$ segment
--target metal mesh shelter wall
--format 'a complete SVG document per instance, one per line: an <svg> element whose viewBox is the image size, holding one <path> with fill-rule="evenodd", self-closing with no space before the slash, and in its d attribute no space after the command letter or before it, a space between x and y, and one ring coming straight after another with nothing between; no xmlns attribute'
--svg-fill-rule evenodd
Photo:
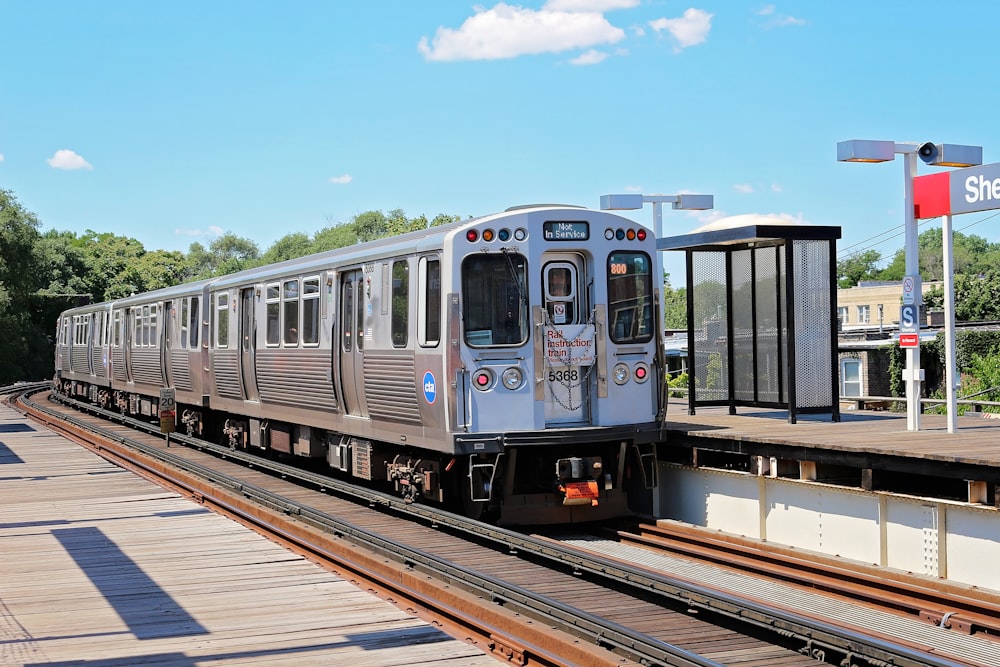
<svg viewBox="0 0 1000 667"><path fill-rule="evenodd" d="M831 295L828 278L831 270L829 259L828 242L796 240L792 242L794 258L795 283L798 287L794 301L796 404L800 408L817 408L829 406L834 402L829 374L832 363L832 350L831 339L835 334L830 325Z"/></svg>
<svg viewBox="0 0 1000 667"><path fill-rule="evenodd" d="M699 324L694 331L695 339L689 332L689 340L695 343L689 347L691 375L695 380L695 400L699 402L727 402L729 394L728 373L729 366L726 339L728 328L728 312L726 294L726 252L705 252L699 253L690 275L691 287L690 291L695 321Z"/></svg>

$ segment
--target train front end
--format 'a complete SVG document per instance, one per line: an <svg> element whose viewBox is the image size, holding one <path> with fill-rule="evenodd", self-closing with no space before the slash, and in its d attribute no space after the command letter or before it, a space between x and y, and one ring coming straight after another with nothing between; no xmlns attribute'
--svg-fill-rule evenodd
<svg viewBox="0 0 1000 667"><path fill-rule="evenodd" d="M452 383L451 414L456 452L469 457L467 510L494 508L504 524L572 523L621 516L647 508L655 480L655 443L660 439L665 412L660 293L662 278L652 231L630 220L604 211L551 206L518 209L472 222L451 238L458 291L450 296L448 319L452 346L447 364Z"/></svg>

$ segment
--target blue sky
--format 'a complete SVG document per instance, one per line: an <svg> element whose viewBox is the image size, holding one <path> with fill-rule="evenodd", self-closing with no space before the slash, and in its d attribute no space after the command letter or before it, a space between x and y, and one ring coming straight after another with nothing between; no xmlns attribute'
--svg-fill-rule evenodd
<svg viewBox="0 0 1000 667"><path fill-rule="evenodd" d="M228 231L256 240L262 251L287 232L311 233L364 211L402 209L409 215L482 215L522 203L557 202L597 207L602 193L713 193L715 212L663 211L671 235L685 233L710 220L733 215L766 215L843 228L842 252L874 247L888 259L901 244L903 164L837 164L836 142L854 138L982 145L985 163L1000 161L999 78L994 44L1000 3L931 1L749 2L684 0L556 0L513 3L408 0L252 2L0 0L0 188L10 189L47 229L111 232L137 238L149 249L184 249ZM956 217L955 228L1000 242L1000 223L984 213ZM683 275L681 256L669 253L666 264L676 286ZM651 209L627 214L649 226Z"/></svg>

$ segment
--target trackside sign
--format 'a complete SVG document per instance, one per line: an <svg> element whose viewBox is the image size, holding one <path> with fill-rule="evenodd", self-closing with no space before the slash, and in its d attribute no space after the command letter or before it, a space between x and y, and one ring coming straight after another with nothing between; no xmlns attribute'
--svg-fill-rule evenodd
<svg viewBox="0 0 1000 667"><path fill-rule="evenodd" d="M917 219L932 218L950 214L957 214L1000 209L1000 162L988 165L984 165L957 169L950 171L916 177L914 181L914 212Z"/></svg>

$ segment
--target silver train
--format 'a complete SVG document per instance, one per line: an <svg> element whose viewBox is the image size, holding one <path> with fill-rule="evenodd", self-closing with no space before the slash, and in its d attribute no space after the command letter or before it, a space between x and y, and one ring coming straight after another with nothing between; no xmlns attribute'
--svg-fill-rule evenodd
<svg viewBox="0 0 1000 667"><path fill-rule="evenodd" d="M666 413L658 259L652 232L612 213L567 206L532 206L327 252L221 277L68 310L59 317L55 358L55 390L130 414L154 418L174 399L177 425L188 432L251 450L326 460L329 466L353 477L389 482L408 499L442 502L461 512L509 524L573 523L627 515L629 503L655 484L655 443L660 439Z"/></svg>

